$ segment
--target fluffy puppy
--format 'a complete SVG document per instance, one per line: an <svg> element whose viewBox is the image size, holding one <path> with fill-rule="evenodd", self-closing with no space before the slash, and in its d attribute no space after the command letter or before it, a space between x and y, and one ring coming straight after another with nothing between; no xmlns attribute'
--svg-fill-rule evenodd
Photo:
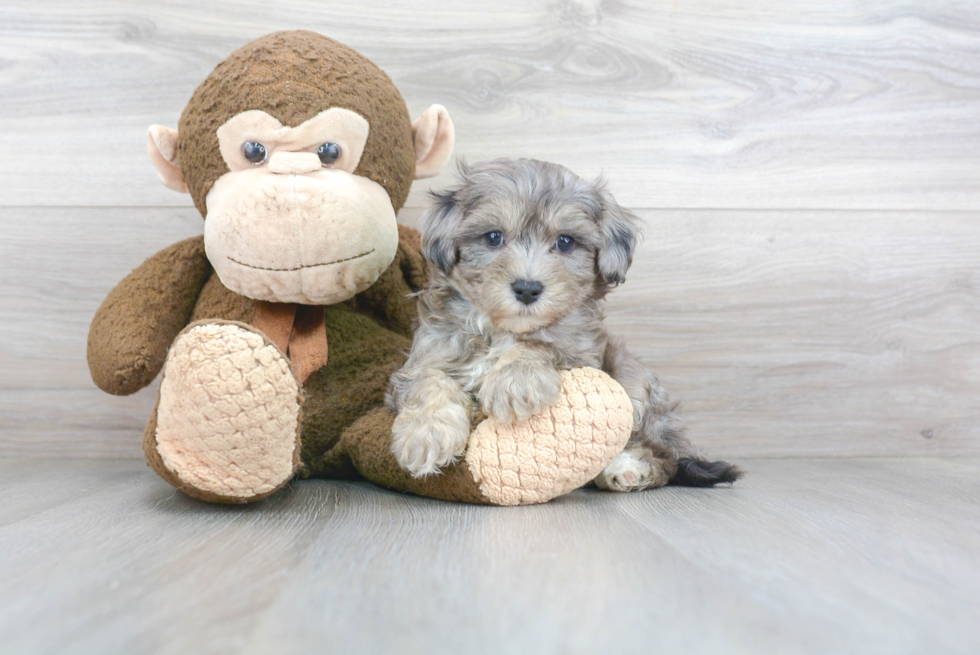
<svg viewBox="0 0 980 655"><path fill-rule="evenodd" d="M407 364L392 377L386 400L395 417L392 448L399 464L415 476L431 475L463 454L473 423L485 415L502 422L525 419L556 402L560 389L559 370L582 366L598 367L616 379L630 395L634 410L634 430L626 448L594 481L601 488L619 491L647 489L671 483L701 487L735 480L740 472L729 463L700 460L685 434L684 426L658 379L604 330L602 301L611 288L625 281L639 234L637 217L617 204L601 183L588 183L560 165L532 160L501 159L468 167L461 163L459 185L434 195L434 203L422 220L422 246L432 272L430 285L419 294L419 323Z"/></svg>

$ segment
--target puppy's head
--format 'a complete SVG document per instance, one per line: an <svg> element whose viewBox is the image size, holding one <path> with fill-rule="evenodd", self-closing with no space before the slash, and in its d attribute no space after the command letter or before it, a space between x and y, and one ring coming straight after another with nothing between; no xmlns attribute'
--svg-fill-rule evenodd
<svg viewBox="0 0 980 655"><path fill-rule="evenodd" d="M422 219L422 239L425 256L448 280L498 327L518 334L550 325L582 305L587 299L601 297L610 286L624 281L639 234L637 217L618 205L600 182L588 183L560 165L540 161L499 159L470 166L459 164L460 184L445 191L433 194L435 202Z"/></svg>

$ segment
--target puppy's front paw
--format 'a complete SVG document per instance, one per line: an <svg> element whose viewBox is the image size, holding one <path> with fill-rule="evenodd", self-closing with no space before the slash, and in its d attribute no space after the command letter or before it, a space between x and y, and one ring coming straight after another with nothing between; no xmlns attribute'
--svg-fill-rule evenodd
<svg viewBox="0 0 980 655"><path fill-rule="evenodd" d="M594 482L599 488L611 491L626 492L665 486L676 469L676 464L662 458L656 457L644 449L623 451L596 478Z"/></svg>
<svg viewBox="0 0 980 655"><path fill-rule="evenodd" d="M516 420L522 420L537 414L543 409L556 403L561 389L561 378L559 372L551 367L527 361L514 361L490 371L480 391L479 396L483 412L498 422L506 424Z"/></svg>
<svg viewBox="0 0 980 655"><path fill-rule="evenodd" d="M468 410L459 404L447 403L435 408L428 406L421 408L404 408L395 419L392 428L392 450L399 465L416 478L438 473L440 468L450 464L464 453L470 430L470 419Z"/></svg>

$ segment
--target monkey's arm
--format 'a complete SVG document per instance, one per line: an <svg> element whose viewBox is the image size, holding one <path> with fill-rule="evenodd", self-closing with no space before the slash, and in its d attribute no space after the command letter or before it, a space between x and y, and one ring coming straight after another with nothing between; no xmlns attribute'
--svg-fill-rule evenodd
<svg viewBox="0 0 980 655"><path fill-rule="evenodd" d="M129 395L148 385L162 369L168 348L178 333L187 323L201 290L212 271L205 254L203 235L179 242L153 255L120 282L109 294L96 313L89 331L87 357L91 375L96 385L106 392L116 395Z"/></svg>
<svg viewBox="0 0 980 655"><path fill-rule="evenodd" d="M371 287L357 295L355 301L358 311L372 316L390 330L401 335L411 338L415 320L417 316L416 299L411 294L423 288L427 280L426 266L422 253L419 233L416 229L398 224L399 238L398 248L394 260L388 268Z"/></svg>

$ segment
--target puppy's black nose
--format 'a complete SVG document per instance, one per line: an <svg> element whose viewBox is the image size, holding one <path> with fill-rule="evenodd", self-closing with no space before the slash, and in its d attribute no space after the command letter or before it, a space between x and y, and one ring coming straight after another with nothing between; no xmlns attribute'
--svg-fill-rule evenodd
<svg viewBox="0 0 980 655"><path fill-rule="evenodd" d="M544 285L539 281L522 280L518 280L512 283L512 288L518 300L523 303L528 305L536 302L544 289Z"/></svg>

